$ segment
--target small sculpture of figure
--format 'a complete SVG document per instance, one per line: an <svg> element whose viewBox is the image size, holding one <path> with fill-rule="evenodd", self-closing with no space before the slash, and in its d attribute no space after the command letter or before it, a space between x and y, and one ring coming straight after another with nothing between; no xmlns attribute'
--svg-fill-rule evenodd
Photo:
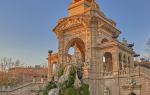
<svg viewBox="0 0 150 95"><path fill-rule="evenodd" d="M89 62L84 62L83 65L84 63L84 67L89 67Z"/></svg>
<svg viewBox="0 0 150 95"><path fill-rule="evenodd" d="M122 40L122 44L127 45L128 43L126 39L124 37Z"/></svg>
<svg viewBox="0 0 150 95"><path fill-rule="evenodd" d="M109 88L105 88L104 91L104 95L110 95L110 93Z"/></svg>
<svg viewBox="0 0 150 95"><path fill-rule="evenodd" d="M67 59L67 64L70 64L72 59L71 58L68 54Z"/></svg>
<svg viewBox="0 0 150 95"><path fill-rule="evenodd" d="M105 62L104 64L104 71L105 73L107 69L105 68L107 67Z"/></svg>

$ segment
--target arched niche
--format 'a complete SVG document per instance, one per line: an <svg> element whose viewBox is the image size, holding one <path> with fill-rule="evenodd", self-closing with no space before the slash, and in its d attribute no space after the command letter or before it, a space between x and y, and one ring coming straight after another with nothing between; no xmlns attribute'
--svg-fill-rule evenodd
<svg viewBox="0 0 150 95"><path fill-rule="evenodd" d="M103 56L103 57L104 71L107 72L112 72L113 70L112 56L113 55L109 52L105 52Z"/></svg>
<svg viewBox="0 0 150 95"><path fill-rule="evenodd" d="M119 70L122 70L122 53L120 51L119 56Z"/></svg>
<svg viewBox="0 0 150 95"><path fill-rule="evenodd" d="M127 57L124 53L123 58L124 68L127 68Z"/></svg>
<svg viewBox="0 0 150 95"><path fill-rule="evenodd" d="M69 41L68 42L65 48L65 54L68 55L69 51L70 48L74 48L74 52L80 54L81 56L81 61L84 62L85 62L85 45L82 39L78 38L74 38ZM67 60L67 55L66 58ZM79 57L78 55L77 57Z"/></svg>
<svg viewBox="0 0 150 95"><path fill-rule="evenodd" d="M131 62L131 57L128 57L128 63L130 66Z"/></svg>
<svg viewBox="0 0 150 95"><path fill-rule="evenodd" d="M57 70L57 62L53 62L52 65L52 69L51 67L52 71L52 74L55 74Z"/></svg>
<svg viewBox="0 0 150 95"><path fill-rule="evenodd" d="M132 92L128 95L137 95L133 92Z"/></svg>
<svg viewBox="0 0 150 95"><path fill-rule="evenodd" d="M103 38L101 42L102 44L108 42L109 40L105 38L104 39Z"/></svg>

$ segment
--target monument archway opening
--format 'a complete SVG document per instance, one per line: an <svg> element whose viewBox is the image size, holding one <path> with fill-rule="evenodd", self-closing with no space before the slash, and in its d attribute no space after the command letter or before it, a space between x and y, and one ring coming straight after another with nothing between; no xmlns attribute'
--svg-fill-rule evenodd
<svg viewBox="0 0 150 95"><path fill-rule="evenodd" d="M137 95L133 92L132 92L128 95Z"/></svg>
<svg viewBox="0 0 150 95"><path fill-rule="evenodd" d="M103 56L104 70L106 72L112 72L113 68L112 58L112 54L110 52L106 52L106 54L105 52Z"/></svg>
<svg viewBox="0 0 150 95"><path fill-rule="evenodd" d="M66 58L66 62L70 62L78 64L83 64L85 61L85 46L83 40L79 38L74 38L72 39L68 42L65 50L66 50L66 54L67 54Z"/></svg>

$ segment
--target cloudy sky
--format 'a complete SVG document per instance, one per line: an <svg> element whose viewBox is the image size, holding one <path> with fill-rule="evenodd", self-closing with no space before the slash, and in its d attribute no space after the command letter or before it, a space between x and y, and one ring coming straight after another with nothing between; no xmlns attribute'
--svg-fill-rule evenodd
<svg viewBox="0 0 150 95"><path fill-rule="evenodd" d="M57 51L57 40L55 35L52 31L56 24L58 19L60 18L68 15L67 10L68 5L71 3L71 0L0 0L0 59L4 57L10 57L14 59L19 59L23 62L30 65L37 64L46 63L47 53L48 50L51 49L55 52ZM150 42L148 42L150 37L150 0L96 0L99 5L100 5L100 9L104 12L107 17L112 19L116 21L117 25L117 27L122 33L119 39L121 40L124 36L130 43L135 43L135 51L143 55L148 51L144 50L148 47L150 47L145 43L149 44Z"/></svg>

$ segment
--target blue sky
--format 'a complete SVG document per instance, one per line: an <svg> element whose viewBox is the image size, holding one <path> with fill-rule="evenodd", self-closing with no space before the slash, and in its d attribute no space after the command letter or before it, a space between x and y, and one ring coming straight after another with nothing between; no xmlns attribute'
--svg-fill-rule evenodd
<svg viewBox="0 0 150 95"><path fill-rule="evenodd" d="M68 15L67 10L68 5L71 3L71 0L0 0L0 59L4 57L10 57L14 59L19 59L26 64L31 64L29 65L37 64L46 63L47 53L48 50L51 49L55 52L57 51L57 40L55 35L52 31L56 24L58 19ZM117 27L122 33L119 39L122 39L122 37L125 37L128 41L132 43L133 41L135 44L135 51L141 54L147 53L145 51L146 42L150 37L150 0L96 0L99 5L100 5L100 9L104 12L107 17L112 19L117 22Z"/></svg>

